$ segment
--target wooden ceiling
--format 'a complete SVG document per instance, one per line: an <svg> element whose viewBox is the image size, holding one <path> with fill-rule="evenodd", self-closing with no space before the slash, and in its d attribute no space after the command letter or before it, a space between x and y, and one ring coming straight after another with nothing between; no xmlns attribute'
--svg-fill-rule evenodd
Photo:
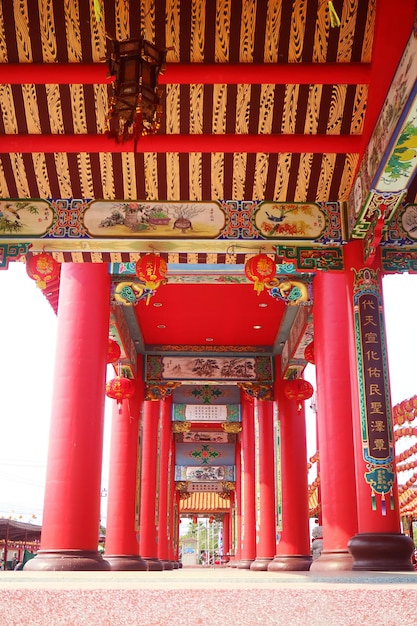
<svg viewBox="0 0 417 626"><path fill-rule="evenodd" d="M109 0L32 2L28 0L0 0L1 113L0 118L0 196L11 198L82 198L167 200L268 199L279 201L334 201L347 199L355 173L409 35L415 2L402 0L401 11L393 0L334 0L333 4L341 24L332 28L328 2L321 0L208 0ZM142 34L161 48L168 48L166 73L160 79L165 112L158 135L141 138L134 153L131 143L117 144L105 136L107 107L110 90L105 61L109 49L106 35L121 40Z"/></svg>
<svg viewBox="0 0 417 626"><path fill-rule="evenodd" d="M90 199L168 201L233 201L342 202L349 197L355 176L414 23L415 0L376 0L334 0L333 5L341 23L332 26L328 0L51 0L47 2L27 0L0 0L0 198ZM142 304L136 309L142 352L148 345L206 345L211 339L214 347L249 346L279 351L290 328L283 304L266 297L267 306L262 311L252 285L165 286L158 291L159 309ZM140 138L135 148L133 142L118 143L106 135L106 119L111 91L106 62L111 38L123 40L141 35L161 48L168 48L166 72L160 77L163 106L162 124L157 134ZM189 234L175 248L181 263L197 263L204 274L204 252L225 252L228 241L187 241ZM53 250L59 256L60 244L67 257L57 260L90 261L92 252L100 257L100 241L88 252L83 242L56 240ZM152 249L152 241L119 240L102 261L124 261L124 256ZM154 248L169 254L173 248L169 239ZM48 297L56 308L58 283ZM242 278L244 260L237 269Z"/></svg>

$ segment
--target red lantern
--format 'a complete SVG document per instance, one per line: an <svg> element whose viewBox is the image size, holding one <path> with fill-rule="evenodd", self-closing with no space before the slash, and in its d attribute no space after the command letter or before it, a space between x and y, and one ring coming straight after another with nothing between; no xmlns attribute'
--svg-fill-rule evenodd
<svg viewBox="0 0 417 626"><path fill-rule="evenodd" d="M193 524L197 524L197 517L195 514L192 518L192 522Z"/></svg>
<svg viewBox="0 0 417 626"><path fill-rule="evenodd" d="M135 389L134 381L128 378L121 376L116 376L115 378L106 383L106 395L111 398L116 400L119 408L119 414L121 411L121 405L123 400L131 398L134 395Z"/></svg>
<svg viewBox="0 0 417 626"><path fill-rule="evenodd" d="M312 385L307 381L301 378L290 380L285 382L283 389L284 394L288 399L292 400L296 400L298 403L298 409L300 410L302 406L301 402L311 397L314 393L314 389Z"/></svg>
<svg viewBox="0 0 417 626"><path fill-rule="evenodd" d="M269 257L265 254L259 254L248 259L245 264L245 274L248 279L254 282L254 288L258 296L262 290L263 291L265 284L271 281L275 277L276 271L276 266L274 260Z"/></svg>
<svg viewBox="0 0 417 626"><path fill-rule="evenodd" d="M121 350L119 345L116 341L109 337L108 342L108 344L107 363L111 364L116 362L120 359L121 355Z"/></svg>
<svg viewBox="0 0 417 626"><path fill-rule="evenodd" d="M32 256L27 262L26 267L27 273L31 279L35 280L38 288L45 289L48 283L58 276L59 270L59 264L51 255L45 252Z"/></svg>
<svg viewBox="0 0 417 626"><path fill-rule="evenodd" d="M314 356L315 358L314 351L314 341L311 341L306 347L304 351L304 358L310 363L314 364L315 363Z"/></svg>
<svg viewBox="0 0 417 626"><path fill-rule="evenodd" d="M147 253L137 261L135 268L135 272L140 281L145 284L145 289L149 292L147 297L146 304L149 304L149 299L152 294L160 285L165 279L167 271L167 264L165 260L155 253Z"/></svg>
<svg viewBox="0 0 417 626"><path fill-rule="evenodd" d="M214 520L214 517L212 516L210 516L208 522L209 520L209 524L213 524Z"/></svg>

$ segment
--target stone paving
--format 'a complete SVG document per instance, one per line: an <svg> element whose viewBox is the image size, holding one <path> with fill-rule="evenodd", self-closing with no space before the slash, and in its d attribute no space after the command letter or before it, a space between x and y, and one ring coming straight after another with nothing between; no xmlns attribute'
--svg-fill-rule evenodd
<svg viewBox="0 0 417 626"><path fill-rule="evenodd" d="M284 573L254 572L232 568L184 568L179 570L157 572L0 572L0 601L2 626L212 626L250 626L258 624L265 626L409 626L417 624L417 573L396 573L382 572L368 573L344 572L328 575L305 572Z"/></svg>

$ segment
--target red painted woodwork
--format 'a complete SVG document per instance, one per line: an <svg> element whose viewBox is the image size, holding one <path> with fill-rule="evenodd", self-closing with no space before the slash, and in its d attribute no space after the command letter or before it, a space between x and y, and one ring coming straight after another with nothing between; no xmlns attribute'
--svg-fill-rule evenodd
<svg viewBox="0 0 417 626"><path fill-rule="evenodd" d="M256 542L255 477L254 410L253 400L248 397L243 391L241 397L242 425L241 446L242 466L241 477L242 485L241 490L242 508L241 512L242 518L242 522L241 534L242 540L240 560L238 567L249 569L250 565L256 557Z"/></svg>
<svg viewBox="0 0 417 626"><path fill-rule="evenodd" d="M171 540L171 527L170 518L173 512L170 492L171 488L171 483L169 473L170 448L172 440L171 423L171 418L172 396L168 396L161 401L160 443L159 466L159 496L158 519L158 537L157 556L162 561L170 561L171 557L169 547ZM165 563L164 569L168 569Z"/></svg>
<svg viewBox="0 0 417 626"><path fill-rule="evenodd" d="M159 85L175 84L334 84L336 76L339 83L348 84L369 84L371 66L367 63L325 63L255 64L247 63L243 64L225 63L208 64L196 63L185 64L177 63L168 63L163 74L158 75ZM72 63L64 64L57 63L23 64L5 64L2 70L2 83L10 84L111 84L112 78L107 76L107 64Z"/></svg>
<svg viewBox="0 0 417 626"><path fill-rule="evenodd" d="M256 511L259 519L259 528L257 528L256 561L268 559L272 559L275 555L276 541L275 484L274 450L275 444L273 422L273 402L269 401L265 401L255 400L255 404L259 430L259 448L258 452L259 474L259 509ZM253 565L250 569L254 569Z"/></svg>
<svg viewBox="0 0 417 626"><path fill-rule="evenodd" d="M144 401L143 406L142 451L142 459L140 509L140 552L142 557L148 559L157 559L158 548L157 547L157 490L159 491L157 484L158 442L158 431L160 411L160 401Z"/></svg>
<svg viewBox="0 0 417 626"><path fill-rule="evenodd" d="M228 284L170 284L162 285L153 299L163 305L159 307L146 306L144 302L139 302L135 310L140 327L146 344L193 345L206 345L207 336L213 340L210 345L225 346L241 345L243 341L248 345L264 346L274 344L286 307L283 301L271 298L266 291L257 296L251 283L245 284L234 284L232 290ZM258 324L262 328L253 328ZM164 324L163 329L157 327Z"/></svg>
<svg viewBox="0 0 417 626"><path fill-rule="evenodd" d="M326 552L334 551L347 553L347 542L357 531L356 493L353 446L350 374L347 365L349 361L349 335L346 331L349 323L347 310L346 283L343 273L318 272L314 279L314 292L315 296L314 315L315 354L317 389L317 429L318 433L320 462L321 513L323 529L323 547ZM332 568L338 567L337 563L338 555L335 553ZM344 557L340 554L339 568L344 569L343 563ZM311 566L315 569L320 566L316 562Z"/></svg>
<svg viewBox="0 0 417 626"><path fill-rule="evenodd" d="M98 542L103 431L105 377L108 343L110 281L106 264L74 264L66 263L62 265L57 334L57 355L54 377L51 424L42 531L42 550L74 550L97 551Z"/></svg>
<svg viewBox="0 0 417 626"><path fill-rule="evenodd" d="M242 546L242 482L241 477L242 473L241 454L241 443L239 439L235 446L235 469L236 473L235 492L235 534L232 538L234 555L234 562L239 562L241 558Z"/></svg>
<svg viewBox="0 0 417 626"><path fill-rule="evenodd" d="M143 400L144 393L141 372L141 360L139 357L138 362L139 369L135 383L135 402L123 401L120 414L117 403L113 401L110 453L109 477L107 507L106 544L106 555L138 555L139 551L137 523L135 519L136 509L137 486L136 482L138 457L138 444L140 417L140 404Z"/></svg>
<svg viewBox="0 0 417 626"><path fill-rule="evenodd" d="M308 561L310 554L308 491L307 468L306 435L304 406L299 410L294 401L288 399L283 392L282 380L278 379L274 386L274 395L278 405L278 409L280 428L281 454L282 521L282 531L277 550L277 555L269 567L272 571L276 559L300 559L303 563L299 569L307 569ZM276 357L276 372L281 371L280 358ZM297 569L296 565L289 566L281 569Z"/></svg>
<svg viewBox="0 0 417 626"><path fill-rule="evenodd" d="M224 153L249 152L255 153L259 152L330 153L359 153L363 147L361 135L310 135L296 134L292 135L278 134L265 135L251 134L158 134L140 137L134 152L140 153L151 152L159 153L176 152L181 153L200 152L205 153L220 152ZM105 134L55 134L51 135L29 134L1 134L0 139L0 152L18 152L24 154L36 152L50 153L63 152L69 153L92 152L110 152L115 153L132 152L132 141L119 142L111 141Z"/></svg>
<svg viewBox="0 0 417 626"><path fill-rule="evenodd" d="M400 532L400 524L398 498L398 487L396 475L393 490L394 511L390 508L388 495L386 503L386 515L382 515L380 503L378 502L376 511L372 511L371 500L371 487L365 482L364 474L367 470L362 453L362 442L360 408L358 381L357 373L358 367L354 329L353 306L353 286L354 272L352 268L359 269L364 267L363 256L363 241L355 240L346 245L344 250L346 271L348 311L348 322L349 342L352 348L350 355L350 371L352 387L352 401L354 442L356 477L357 505L358 509L358 533L376 533L381 532L396 533ZM372 267L377 269L379 261L379 254Z"/></svg>

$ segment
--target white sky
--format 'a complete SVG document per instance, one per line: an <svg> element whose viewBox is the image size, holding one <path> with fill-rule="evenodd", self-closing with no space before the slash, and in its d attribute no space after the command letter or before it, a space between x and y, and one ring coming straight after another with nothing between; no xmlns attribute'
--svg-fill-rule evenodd
<svg viewBox="0 0 417 626"><path fill-rule="evenodd" d="M20 263L11 263L8 270L0 271L0 290L1 296L0 321L0 515L30 521L32 515L36 515L35 523L41 523L48 442L54 361L55 357L56 317L43 294L26 274L25 265ZM417 385L415 361L417 352L416 312L417 300L417 275L396 275L383 278L388 349L390 367L392 400L393 405L417 393ZM102 488L107 487L107 478L110 412L108 402L105 423L105 440ZM105 525L105 502L103 497L102 520Z"/></svg>

